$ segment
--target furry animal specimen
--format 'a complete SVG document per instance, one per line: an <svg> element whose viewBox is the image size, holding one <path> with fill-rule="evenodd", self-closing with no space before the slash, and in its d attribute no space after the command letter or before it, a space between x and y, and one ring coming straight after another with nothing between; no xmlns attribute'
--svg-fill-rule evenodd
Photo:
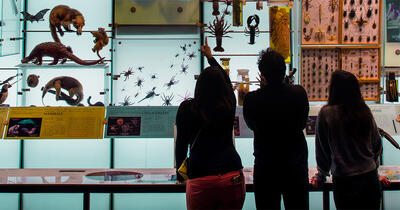
<svg viewBox="0 0 400 210"><path fill-rule="evenodd" d="M77 10L71 8L65 5L58 5L51 10L50 15L49 21L50 23L50 28L52 36L55 42L61 42L57 34L57 33L56 29L62 37L64 34L64 32L61 27L62 26L66 31L71 32L70 25L71 24L77 29L76 33L78 34L76 35L81 35L85 22L83 15Z"/></svg>
<svg viewBox="0 0 400 210"><path fill-rule="evenodd" d="M70 59L75 62L82 65L93 65L98 63L102 61L104 58L100 59L96 61L89 62L82 60L74 55L71 48L57 42L43 42L45 43L38 44L32 51L29 56L28 56L21 60L22 63L27 63L32 60L35 60L32 62L40 66L42 63L42 58L45 56L53 57L54 58L53 62L48 65L56 65L59 61L59 59L62 59L61 64L65 63L68 59Z"/></svg>
<svg viewBox="0 0 400 210"><path fill-rule="evenodd" d="M66 89L69 93L69 97L72 99L68 104L73 105L77 105L82 101L83 97L84 97L82 84L76 79L72 77L66 76L60 76L54 78L47 83L43 89L42 97L42 101L49 89L55 88L56 90L56 100L60 100L61 90L62 89ZM78 97L74 100L73 100L73 96L74 96Z"/></svg>
<svg viewBox="0 0 400 210"><path fill-rule="evenodd" d="M96 52L99 58L103 58L99 55L99 51L103 49L103 47L107 45L109 41L109 38L104 28L98 28L98 31L93 31L91 32L95 39L94 41L95 45L92 49L93 52Z"/></svg>

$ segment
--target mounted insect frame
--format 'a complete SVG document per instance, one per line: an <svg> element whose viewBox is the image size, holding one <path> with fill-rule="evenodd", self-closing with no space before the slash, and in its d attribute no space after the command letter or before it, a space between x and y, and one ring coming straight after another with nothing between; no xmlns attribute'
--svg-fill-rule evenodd
<svg viewBox="0 0 400 210"><path fill-rule="evenodd" d="M361 92L363 96L364 100L375 101L380 101L380 89L381 67L380 47L360 46L362 47L353 47L340 47L341 69L352 73L356 76L360 84Z"/></svg>
<svg viewBox="0 0 400 210"><path fill-rule="evenodd" d="M387 42L400 42L400 1L398 0L386 0L386 22L387 26L386 28L386 32Z"/></svg>
<svg viewBox="0 0 400 210"><path fill-rule="evenodd" d="M342 0L341 9L342 24L341 28L342 34L341 44L351 45L370 44L381 44L381 22L382 0Z"/></svg>
<svg viewBox="0 0 400 210"><path fill-rule="evenodd" d="M300 68L301 69L300 76L300 83L305 89L307 93L309 101L324 101L328 100L329 83L332 72L333 72L339 69L340 60L339 57L340 50L336 47L325 46L323 47L302 47L301 51Z"/></svg>
<svg viewBox="0 0 400 210"><path fill-rule="evenodd" d="M302 0L301 11L301 32L302 36L301 41L302 45L318 45L322 44L327 45L337 45L341 39L340 34L341 27L339 23L341 22L341 15L340 0L327 0L323 1L319 0Z"/></svg>
<svg viewBox="0 0 400 210"><path fill-rule="evenodd" d="M196 25L196 23L200 22L200 5L198 0L167 0L169 1L161 0L115 0L114 9L115 16L114 19L114 25Z"/></svg>

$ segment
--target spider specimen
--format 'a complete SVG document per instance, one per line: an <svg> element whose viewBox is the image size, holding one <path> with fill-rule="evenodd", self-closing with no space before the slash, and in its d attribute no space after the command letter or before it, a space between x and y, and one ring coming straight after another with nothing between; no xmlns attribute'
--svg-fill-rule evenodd
<svg viewBox="0 0 400 210"><path fill-rule="evenodd" d="M122 101L124 102L120 102L118 103L122 106L129 106L134 104L134 103L130 101L130 96L125 96L124 100Z"/></svg>
<svg viewBox="0 0 400 210"><path fill-rule="evenodd" d="M124 81L128 80L130 75L133 75L134 73L132 69L132 67L129 67L127 71L123 71L120 75L126 76L125 77Z"/></svg>
<svg viewBox="0 0 400 210"><path fill-rule="evenodd" d="M197 57L195 52L194 52L187 54L189 60L193 59L191 58L196 58Z"/></svg>
<svg viewBox="0 0 400 210"><path fill-rule="evenodd" d="M135 83L134 84L138 87L140 88L144 86L143 85L144 79L138 77Z"/></svg>
<svg viewBox="0 0 400 210"><path fill-rule="evenodd" d="M172 77L168 83L164 83L166 84L163 86L167 86L167 89L170 89L172 85L174 85L178 83L179 81L180 80L175 80L175 76L172 76Z"/></svg>
<svg viewBox="0 0 400 210"><path fill-rule="evenodd" d="M188 72L187 73L188 69L188 65L184 65L184 63L182 63L181 66L181 71L180 72L185 74L185 76Z"/></svg>
<svg viewBox="0 0 400 210"><path fill-rule="evenodd" d="M163 94L161 97L161 99L162 99L164 103L161 105L165 106L169 106L173 104L171 103L174 97L173 92L172 94L168 96L168 95Z"/></svg>
<svg viewBox="0 0 400 210"><path fill-rule="evenodd" d="M184 96L178 95L181 99L180 102L186 101L190 99L191 98L190 94L191 96L190 92L186 91L185 95Z"/></svg>

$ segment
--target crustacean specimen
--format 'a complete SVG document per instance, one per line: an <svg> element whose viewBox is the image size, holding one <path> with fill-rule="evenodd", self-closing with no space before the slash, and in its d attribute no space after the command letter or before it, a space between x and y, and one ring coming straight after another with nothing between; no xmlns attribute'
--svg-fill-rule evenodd
<svg viewBox="0 0 400 210"><path fill-rule="evenodd" d="M255 45L255 36L259 34L260 33L258 27L260 20L259 16L257 15L251 15L253 16L249 16L247 20L247 24L248 28L246 28L246 34L244 35L250 36L250 40L249 44L253 45L254 43ZM255 22L255 24L253 26L252 23L254 20Z"/></svg>
<svg viewBox="0 0 400 210"><path fill-rule="evenodd" d="M170 89L171 87L179 82L179 80L175 80L175 76L172 76L172 77L169 82L164 85L165 86L167 86L167 89Z"/></svg>
<svg viewBox="0 0 400 210"><path fill-rule="evenodd" d="M285 9L287 8L280 8L276 6L272 7L270 7L270 36L272 44L271 45L273 50L274 50L280 53L285 59L290 56L290 28L289 30L290 22L290 17L289 12Z"/></svg>
<svg viewBox="0 0 400 210"><path fill-rule="evenodd" d="M130 78L128 77L134 74L134 73L132 69L132 67L129 67L127 71L123 71L120 75L124 76L125 77L124 81L128 80Z"/></svg>
<svg viewBox="0 0 400 210"><path fill-rule="evenodd" d="M124 100L122 101L124 102L120 102L118 103L122 106L129 106L134 104L134 103L130 101L130 96L125 96Z"/></svg>
<svg viewBox="0 0 400 210"><path fill-rule="evenodd" d="M229 29L231 25L227 23L224 19L225 14L224 13L219 19L217 15L212 25L211 23L207 26L210 31L210 33L216 37L216 45L217 45L213 50L217 52L223 52L224 50L224 48L222 48L222 37L231 37L229 36L224 36L229 33L228 29Z"/></svg>
<svg viewBox="0 0 400 210"><path fill-rule="evenodd" d="M138 101L138 103L142 102L144 100L152 98L155 96L159 96L161 94L156 94L155 91L156 87L153 87L152 90L147 92L147 94L142 100Z"/></svg>
<svg viewBox="0 0 400 210"><path fill-rule="evenodd" d="M213 10L212 15L216 16L220 15L219 8L219 1L217 0L213 0Z"/></svg>
<svg viewBox="0 0 400 210"><path fill-rule="evenodd" d="M162 101L163 99L163 104L161 105L165 106L169 106L173 104L171 103L174 97L174 95L172 94L168 96L168 95L163 94L161 97Z"/></svg>

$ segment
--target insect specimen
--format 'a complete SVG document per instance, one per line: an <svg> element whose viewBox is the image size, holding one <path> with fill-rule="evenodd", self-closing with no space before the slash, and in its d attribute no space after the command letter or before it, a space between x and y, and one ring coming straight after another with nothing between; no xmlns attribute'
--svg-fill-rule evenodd
<svg viewBox="0 0 400 210"><path fill-rule="evenodd" d="M130 78L128 77L134 74L134 73L132 69L132 67L129 67L127 71L123 71L120 75L124 76L125 77L124 81L128 80Z"/></svg>
<svg viewBox="0 0 400 210"><path fill-rule="evenodd" d="M353 42L354 40L354 38L352 36L350 39L350 42Z"/></svg>
<svg viewBox="0 0 400 210"><path fill-rule="evenodd" d="M375 9L375 14L378 14L378 9Z"/></svg>
<svg viewBox="0 0 400 210"><path fill-rule="evenodd" d="M344 25L345 29L348 29L349 25L349 22L347 21L346 20Z"/></svg>
<svg viewBox="0 0 400 210"><path fill-rule="evenodd" d="M354 5L355 4L355 0L350 0L350 5Z"/></svg>
<svg viewBox="0 0 400 210"><path fill-rule="evenodd" d="M325 32L319 28L315 33L315 39L318 41L323 41L325 34Z"/></svg>
<svg viewBox="0 0 400 210"><path fill-rule="evenodd" d="M364 20L362 16L360 16L360 19L356 21L355 20L355 25L356 23L359 27L359 30L362 31L362 27L363 25L368 23L368 21Z"/></svg>
<svg viewBox="0 0 400 210"><path fill-rule="evenodd" d="M376 41L377 38L374 34L373 39L373 41Z"/></svg>
<svg viewBox="0 0 400 210"><path fill-rule="evenodd" d="M367 13L367 17L370 18L372 15L372 9L368 9Z"/></svg>
<svg viewBox="0 0 400 210"><path fill-rule="evenodd" d="M139 94L139 92L135 94L134 97L137 98Z"/></svg>
<svg viewBox="0 0 400 210"><path fill-rule="evenodd" d="M152 98L155 96L159 96L161 94L156 94L155 91L156 87L153 87L151 91L148 91L145 97L139 101L137 102L139 103L143 101L144 100Z"/></svg>
<svg viewBox="0 0 400 210"><path fill-rule="evenodd" d="M249 44L253 45L254 43L255 45L255 36L259 34L259 31L258 26L260 22L259 16L257 15L251 15L253 16L249 16L247 20L247 28L245 30L245 35L250 36L250 40ZM252 22L255 21L255 23L253 26Z"/></svg>
<svg viewBox="0 0 400 210"><path fill-rule="evenodd" d="M347 0L344 0L344 5L348 4L347 3Z"/></svg>
<svg viewBox="0 0 400 210"><path fill-rule="evenodd" d="M137 68L141 73L144 68L143 66L140 66Z"/></svg>
<svg viewBox="0 0 400 210"><path fill-rule="evenodd" d="M180 54L178 52L176 55L175 53L175 58L179 56Z"/></svg>
<svg viewBox="0 0 400 210"><path fill-rule="evenodd" d="M229 24L228 26L228 22L225 21L224 18L225 15L222 15L221 19L220 17L219 19L217 15L213 22L214 23L207 25L207 28L212 32L210 33L216 37L216 46L213 50L217 52L223 52L224 50L224 48L222 48L222 37L230 37L228 36L224 36L229 33L228 29L229 29L231 25Z"/></svg>
<svg viewBox="0 0 400 210"><path fill-rule="evenodd" d="M122 101L124 102L120 102L118 103L122 106L129 106L134 104L134 103L130 101L130 96L125 96L124 100Z"/></svg>
<svg viewBox="0 0 400 210"><path fill-rule="evenodd" d="M143 85L144 79L138 77L135 83L134 82L135 86L136 86L140 88L144 86Z"/></svg>
<svg viewBox="0 0 400 210"><path fill-rule="evenodd" d="M367 42L370 42L370 36L367 37Z"/></svg>
<svg viewBox="0 0 400 210"><path fill-rule="evenodd" d="M303 28L304 40L306 41L310 41L312 37L313 29L313 28L310 29L310 33L308 35L307 32L306 28Z"/></svg>
<svg viewBox="0 0 400 210"><path fill-rule="evenodd" d="M304 16L304 22L307 26L310 22L310 13L306 12Z"/></svg>
<svg viewBox="0 0 400 210"><path fill-rule="evenodd" d="M168 95L163 94L161 97L162 101L163 99L163 104L161 105L165 106L169 106L173 104L171 103L174 97L174 95L172 94L168 96Z"/></svg>
<svg viewBox="0 0 400 210"><path fill-rule="evenodd" d="M181 68L180 72L185 74L189 73L187 72L188 70L188 65L184 65L184 63L181 64Z"/></svg>
<svg viewBox="0 0 400 210"><path fill-rule="evenodd" d="M153 80L158 78L157 75L158 74L152 74L150 78Z"/></svg>
<svg viewBox="0 0 400 210"><path fill-rule="evenodd" d="M185 53L186 53L187 47L187 45L185 43L182 47L181 45L180 47L184 52Z"/></svg>
<svg viewBox="0 0 400 210"><path fill-rule="evenodd" d="M336 9L338 4L338 0L329 0L329 8L330 8L332 13L334 13Z"/></svg>
<svg viewBox="0 0 400 210"><path fill-rule="evenodd" d="M372 26L373 29L376 29L377 26L375 22L374 22Z"/></svg>
<svg viewBox="0 0 400 210"><path fill-rule="evenodd" d="M319 22L321 25L322 19L322 6L320 3L319 8Z"/></svg>
<svg viewBox="0 0 400 210"><path fill-rule="evenodd" d="M327 32L327 33L331 33L331 29L332 31L331 26L332 25L328 25Z"/></svg>
<svg viewBox="0 0 400 210"><path fill-rule="evenodd" d="M164 86L167 86L167 89L170 89L172 87L170 86L176 85L179 81L180 80L175 80L175 76L172 76L169 82L167 84L166 82Z"/></svg>
<svg viewBox="0 0 400 210"><path fill-rule="evenodd" d="M372 4L372 0L368 0L368 5L371 5Z"/></svg>
<svg viewBox="0 0 400 210"><path fill-rule="evenodd" d="M306 11L310 10L308 9L311 8L311 4L310 6L311 0L305 0L305 5Z"/></svg>
<svg viewBox="0 0 400 210"><path fill-rule="evenodd" d="M189 60L191 60L191 59L196 57L196 53L195 52L191 52L193 53L190 53L187 55Z"/></svg>
<svg viewBox="0 0 400 210"><path fill-rule="evenodd" d="M359 4L362 5L363 1L364 0L359 0Z"/></svg>
<svg viewBox="0 0 400 210"><path fill-rule="evenodd" d="M351 9L350 13L349 14L349 18L352 19L355 17L356 13L354 9Z"/></svg>
<svg viewBox="0 0 400 210"><path fill-rule="evenodd" d="M335 16L333 14L331 17L331 22L333 23L335 20Z"/></svg>
<svg viewBox="0 0 400 210"><path fill-rule="evenodd" d="M336 36L332 35L328 35L327 39L330 41L335 41L336 40Z"/></svg>
<svg viewBox="0 0 400 210"><path fill-rule="evenodd" d="M346 17L347 15L347 11L345 11L347 10L343 11L343 17Z"/></svg>
<svg viewBox="0 0 400 210"><path fill-rule="evenodd" d="M360 43L362 40L362 36L359 36L359 39L358 39Z"/></svg>

